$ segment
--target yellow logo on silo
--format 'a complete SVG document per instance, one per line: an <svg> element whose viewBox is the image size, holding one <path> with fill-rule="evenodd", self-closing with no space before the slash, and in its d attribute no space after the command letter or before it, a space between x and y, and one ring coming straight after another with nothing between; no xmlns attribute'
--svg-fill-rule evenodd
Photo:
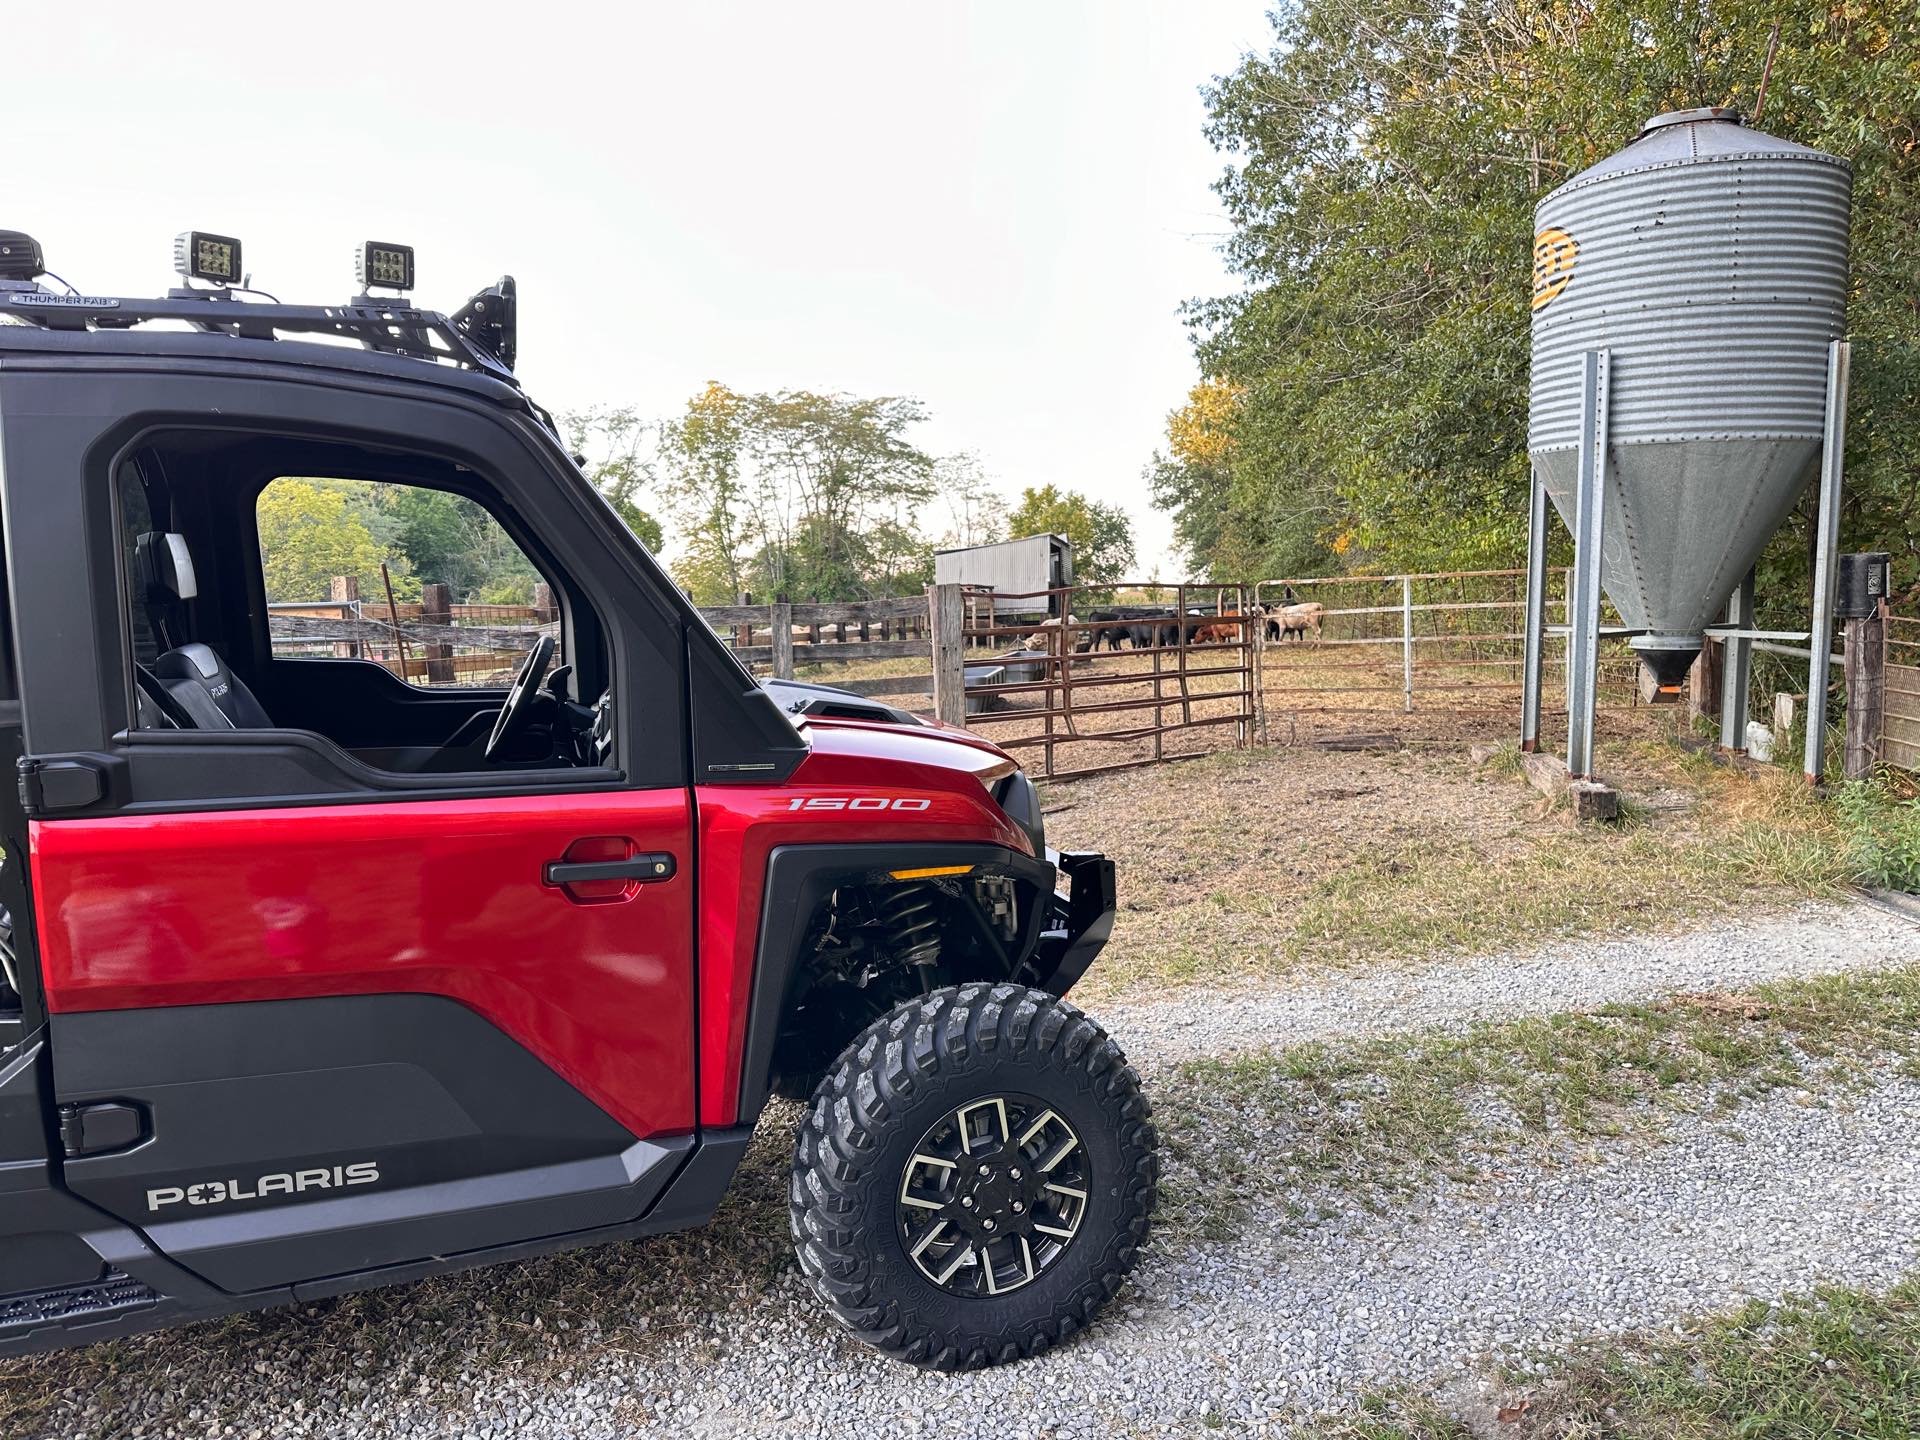
<svg viewBox="0 0 1920 1440"><path fill-rule="evenodd" d="M1557 227L1548 227L1538 232L1535 238L1533 253L1531 309L1537 311L1557 297L1572 280L1580 246L1569 233Z"/></svg>

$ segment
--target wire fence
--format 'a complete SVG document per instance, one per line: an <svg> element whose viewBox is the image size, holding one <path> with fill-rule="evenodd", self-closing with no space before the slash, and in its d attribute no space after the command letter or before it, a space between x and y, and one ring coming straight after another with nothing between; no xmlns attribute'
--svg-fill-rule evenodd
<svg viewBox="0 0 1920 1440"><path fill-rule="evenodd" d="M1432 731L1419 717L1485 721L1517 717L1523 674L1526 575L1521 569L1261 581L1254 590L1265 619L1260 635L1264 739L1281 740L1328 732L1330 720L1348 724L1363 720L1402 736ZM1546 644L1542 669L1543 712L1548 716L1565 716L1565 634L1568 570L1548 572ZM1600 709L1627 712L1642 707L1638 659L1623 639L1606 637L1601 644ZM1289 627L1282 620L1317 608L1310 625ZM1617 624L1617 616L1603 613L1603 624Z"/></svg>
<svg viewBox="0 0 1920 1440"><path fill-rule="evenodd" d="M1883 747L1882 759L1887 763L1909 771L1920 771L1920 617L1893 615L1887 621Z"/></svg>

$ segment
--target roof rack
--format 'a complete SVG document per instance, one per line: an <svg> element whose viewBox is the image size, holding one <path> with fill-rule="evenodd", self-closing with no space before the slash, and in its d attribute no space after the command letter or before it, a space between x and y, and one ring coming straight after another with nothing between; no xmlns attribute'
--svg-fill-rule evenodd
<svg viewBox="0 0 1920 1440"><path fill-rule="evenodd" d="M203 332L269 340L291 335L319 335L355 341L370 351L459 365L519 387L514 373L517 294L510 275L477 294L453 317L363 295L337 307L244 302L221 290L174 290L162 299L61 295L30 281L0 281L0 317L50 330L71 331L128 329L149 322L183 322Z"/></svg>

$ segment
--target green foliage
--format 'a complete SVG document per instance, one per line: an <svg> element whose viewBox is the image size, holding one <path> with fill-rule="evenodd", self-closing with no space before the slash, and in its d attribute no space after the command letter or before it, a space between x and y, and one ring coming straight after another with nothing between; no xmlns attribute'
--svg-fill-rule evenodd
<svg viewBox="0 0 1920 1440"><path fill-rule="evenodd" d="M859 397L798 391L744 395L713 381L661 430L663 485L681 547L673 562L674 577L701 603L725 603L743 592L808 601L848 600L916 590L931 578L932 545L917 526L917 513L936 495L936 462L907 439L907 431L927 418L921 402L901 397Z"/></svg>
<svg viewBox="0 0 1920 1440"><path fill-rule="evenodd" d="M1920 325L1920 143L1920 13L1912 6L1831 5L1822 0L1602 0L1573 8L1546 0L1291 0L1274 11L1274 49L1248 58L1209 89L1210 137L1235 163L1218 186L1234 227L1225 252L1247 288L1190 308L1202 371L1242 391L1228 458L1174 452L1150 471L1157 503L1174 511L1178 536L1200 569L1285 575L1365 563L1388 569L1469 568L1515 564L1524 550L1530 250L1533 206L1547 191L1624 143L1651 113L1706 103L1752 108L1771 26L1781 29L1762 122L1767 130L1842 155L1854 164L1853 282L1848 325L1855 342L1845 543L1893 552L1909 574L1920 561L1920 538L1908 515L1920 480ZM1805 541L1785 532L1763 563L1762 593L1792 598L1805 591Z"/></svg>
<svg viewBox="0 0 1920 1440"><path fill-rule="evenodd" d="M1836 791L1831 803L1846 839L1847 859L1857 884L1920 893L1920 801L1898 798L1883 786L1872 782L1852 782Z"/></svg>
<svg viewBox="0 0 1920 1440"><path fill-rule="evenodd" d="M988 477L978 457L968 452L938 459L934 467L933 483L949 518L939 540L942 548L960 548L996 543L1008 539L1009 509L1005 499Z"/></svg>
<svg viewBox="0 0 1920 1440"><path fill-rule="evenodd" d="M653 466L644 449L655 427L630 407L573 413L563 418L569 442L581 459L584 473L617 515L650 551L658 552L665 543L661 523L639 503L640 495L654 484Z"/></svg>
<svg viewBox="0 0 1920 1440"><path fill-rule="evenodd" d="M449 585L455 603L471 603L495 596L508 597L492 603L528 603L539 574L486 508L463 496L417 486L385 486L387 507L397 523L397 541L412 570L421 580Z"/></svg>
<svg viewBox="0 0 1920 1440"><path fill-rule="evenodd" d="M268 484L257 499L256 520L269 602L323 599L329 597L331 577L338 575L360 576L364 583L378 576L383 559L391 565L400 557L390 556L376 540L364 517L356 512L337 484L300 478L280 478Z"/></svg>
<svg viewBox="0 0 1920 1440"><path fill-rule="evenodd" d="M1045 533L1063 534L1074 544L1074 573L1076 582L1085 585L1109 585L1132 578L1135 550L1130 519L1120 507L1088 499L1080 493L1050 485L1025 489L1008 522L1008 532L1015 538Z"/></svg>
<svg viewBox="0 0 1920 1440"><path fill-rule="evenodd" d="M746 398L746 434L756 473L752 529L760 542L754 560L760 583L768 592L821 601L855 599L895 585L903 574L920 575L927 567L901 539L913 529L913 513L933 496L933 459L906 440L906 430L928 418L923 404L903 397L866 398L796 391Z"/></svg>
<svg viewBox="0 0 1920 1440"><path fill-rule="evenodd" d="M262 490L255 510L270 601L308 601L328 598L332 576L355 576L365 600L383 599L381 568L385 564L397 599L418 600L423 582L448 584L455 603L529 604L540 574L487 509L462 496L418 486L333 478L281 478Z"/></svg>

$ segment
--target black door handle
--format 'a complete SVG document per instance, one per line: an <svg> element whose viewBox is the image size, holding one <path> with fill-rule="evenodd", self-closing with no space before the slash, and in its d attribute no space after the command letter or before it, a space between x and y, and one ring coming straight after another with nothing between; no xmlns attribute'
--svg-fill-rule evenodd
<svg viewBox="0 0 1920 1440"><path fill-rule="evenodd" d="M669 853L644 853L617 860L585 862L551 861L544 866L543 877L548 885L559 885L620 879L644 882L660 882L671 878L675 872L675 858Z"/></svg>

